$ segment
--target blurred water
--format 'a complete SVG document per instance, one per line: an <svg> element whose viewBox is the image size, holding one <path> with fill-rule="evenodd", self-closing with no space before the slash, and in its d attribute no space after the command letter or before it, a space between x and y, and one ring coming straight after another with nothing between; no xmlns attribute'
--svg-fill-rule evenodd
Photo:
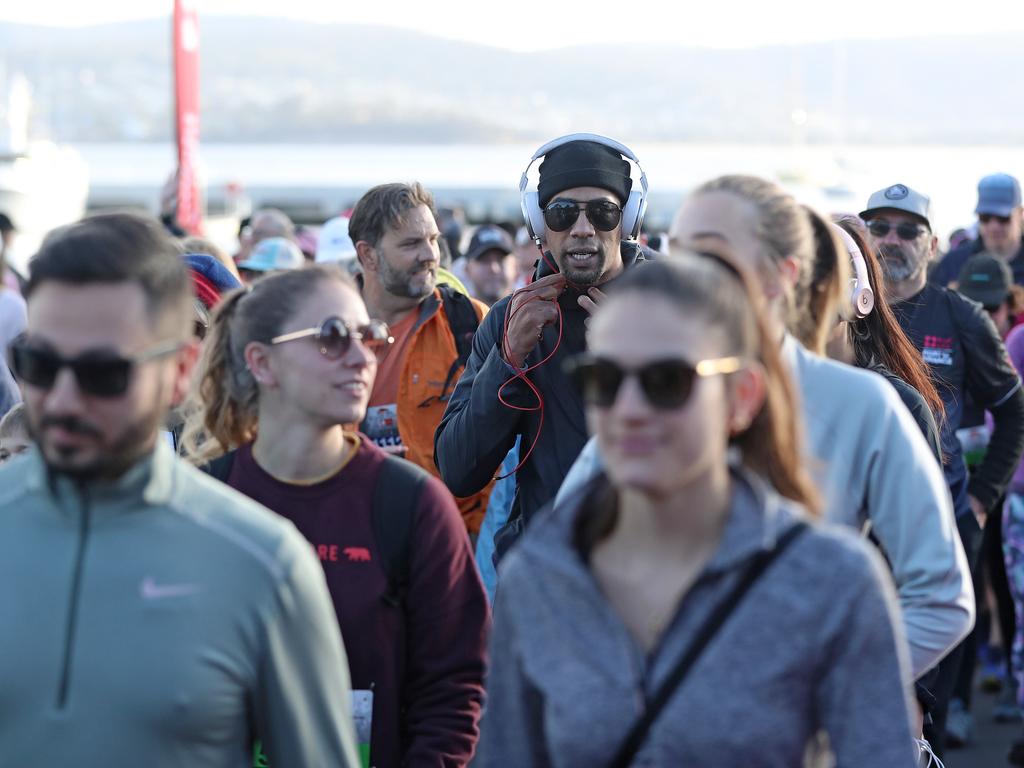
<svg viewBox="0 0 1024 768"><path fill-rule="evenodd" d="M676 144L640 144L632 147L644 166L653 193L660 195L660 205L675 205L687 190L707 179L723 173L750 173L779 180L806 202L831 210L857 210L873 190L899 182L932 196L935 231L944 235L954 227L972 223L977 180L986 174L998 171L1024 175L1024 146L836 146ZM216 190L231 182L250 187L293 189L334 187L362 189L386 181L417 179L437 191L472 188L515 191L524 168L536 147L529 145L384 145L204 144L201 150L202 165L209 189ZM158 189L175 163L174 146L170 144L76 144L89 167L93 187L141 187Z"/></svg>

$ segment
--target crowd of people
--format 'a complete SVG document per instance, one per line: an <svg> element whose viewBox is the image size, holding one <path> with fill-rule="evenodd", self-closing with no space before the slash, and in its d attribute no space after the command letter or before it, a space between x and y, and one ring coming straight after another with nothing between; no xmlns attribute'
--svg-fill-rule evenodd
<svg viewBox="0 0 1024 768"><path fill-rule="evenodd" d="M872 194L860 212L815 212L769 180L732 174L705 181L685 197L666 234L644 232L648 179L628 146L590 133L552 140L531 159L521 183L523 222L469 225L418 183L381 183L313 236L278 210L263 208L242 224L234 255L178 230L172 216L102 213L50 232L22 276L0 266L0 334L8 365L0 365L0 762L24 765L452 767L940 765L946 751L971 742L974 675L1000 694L996 716L1024 724L1024 212L1018 180L1003 173L982 178L974 233L941 255L927 192L898 182ZM1024 737L1007 758L1024 766ZM0 214L4 247L17 232Z"/></svg>

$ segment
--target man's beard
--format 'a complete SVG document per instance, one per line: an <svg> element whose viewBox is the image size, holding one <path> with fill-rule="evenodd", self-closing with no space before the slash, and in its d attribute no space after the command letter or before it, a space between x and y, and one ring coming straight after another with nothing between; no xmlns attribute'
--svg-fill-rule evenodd
<svg viewBox="0 0 1024 768"><path fill-rule="evenodd" d="M125 473L151 448L156 434L164 422L164 409L157 408L129 425L107 446L102 443L102 433L89 423L75 417L44 417L37 426L31 418L27 419L29 434L37 445L50 472L66 476L79 484L116 479ZM73 451L66 455L48 446L44 437L46 429L52 426L62 427L65 431L90 436L97 440L97 449L101 454L87 464L75 464Z"/></svg>
<svg viewBox="0 0 1024 768"><path fill-rule="evenodd" d="M594 286L598 284L605 271L607 256L604 244L599 242L592 244L588 243L585 247L597 248L594 257L593 266L577 267L573 265L570 253L576 249L584 247L577 243L567 247L558 260L560 270L570 284L581 286Z"/></svg>
<svg viewBox="0 0 1024 768"><path fill-rule="evenodd" d="M386 291L395 296L414 299L421 299L433 293L436 281L436 266L424 266L408 271L403 271L393 268L386 258L379 258L378 267L381 282ZM421 283L414 283L414 278L424 271L432 273L432 278Z"/></svg>
<svg viewBox="0 0 1024 768"><path fill-rule="evenodd" d="M919 276L927 264L927 255L922 249L916 250L912 246L889 243L882 243L879 247L879 252L882 257L882 265L887 281L897 283L905 282Z"/></svg>

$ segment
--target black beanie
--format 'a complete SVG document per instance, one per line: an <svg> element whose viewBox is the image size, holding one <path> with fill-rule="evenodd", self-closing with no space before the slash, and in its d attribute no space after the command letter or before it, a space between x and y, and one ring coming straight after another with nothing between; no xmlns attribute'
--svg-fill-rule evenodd
<svg viewBox="0 0 1024 768"><path fill-rule="evenodd" d="M577 187L596 187L610 191L618 197L621 205L625 206L632 187L629 163L614 149L592 141L580 140L557 147L549 152L540 166L538 188L539 204L542 209L559 193Z"/></svg>

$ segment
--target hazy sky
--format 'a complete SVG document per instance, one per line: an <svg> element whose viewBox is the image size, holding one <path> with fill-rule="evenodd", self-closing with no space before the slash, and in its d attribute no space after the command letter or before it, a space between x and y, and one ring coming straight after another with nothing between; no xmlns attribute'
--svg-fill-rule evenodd
<svg viewBox="0 0 1024 768"><path fill-rule="evenodd" d="M622 40L671 42L710 47L737 47L850 38L884 38L959 34L1024 33L1024 7L1019 0L995 0L976 6L938 3L933 0L860 0L854 4L832 0L776 0L768 4L751 0L708 0L703 3L660 3L656 9L647 4L598 0L583 2L552 2L548 0L511 0L507 2L451 0L385 0L378 2L330 0L196 0L201 14L270 15L321 21L388 25L518 50L531 50ZM0 20L44 24L79 25L169 14L173 0L41 0L25 3L6 0L0 3ZM631 6L639 11L634 19L626 14Z"/></svg>

